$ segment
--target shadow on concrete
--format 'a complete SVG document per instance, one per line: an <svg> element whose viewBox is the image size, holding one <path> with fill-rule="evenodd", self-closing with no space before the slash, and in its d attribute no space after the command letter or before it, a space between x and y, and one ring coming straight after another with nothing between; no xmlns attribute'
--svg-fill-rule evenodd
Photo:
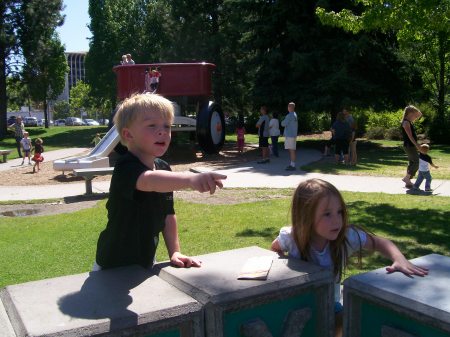
<svg viewBox="0 0 450 337"><path fill-rule="evenodd" d="M80 202L91 201L96 201L105 199L109 197L109 193L94 193L92 194L87 194L72 196L65 197L63 198L65 203L68 204Z"/></svg>
<svg viewBox="0 0 450 337"><path fill-rule="evenodd" d="M79 291L67 295L60 298L58 302L58 306L63 313L72 317L95 320L105 318L110 320L109 331L116 331L128 327L138 325L138 314L126 308L134 301L130 295L130 290L136 287L154 275L143 269L138 272L128 273L118 273L118 269L113 269L96 272L91 272Z"/></svg>

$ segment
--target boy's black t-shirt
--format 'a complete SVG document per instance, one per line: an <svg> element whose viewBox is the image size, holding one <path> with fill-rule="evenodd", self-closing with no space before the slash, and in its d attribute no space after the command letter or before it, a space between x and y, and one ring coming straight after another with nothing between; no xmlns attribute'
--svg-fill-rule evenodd
<svg viewBox="0 0 450 337"><path fill-rule="evenodd" d="M136 183L139 176L149 169L134 155L128 152L116 163L111 181L109 199L106 205L108 212L108 222L106 227L100 234L97 245L96 262L104 269L135 264L141 265L146 268L151 266L154 260L156 249L158 245L160 232L164 229L166 215L175 214L173 203L173 193L144 192L136 189ZM160 159L155 159L155 169L170 170L170 166L164 161Z"/></svg>

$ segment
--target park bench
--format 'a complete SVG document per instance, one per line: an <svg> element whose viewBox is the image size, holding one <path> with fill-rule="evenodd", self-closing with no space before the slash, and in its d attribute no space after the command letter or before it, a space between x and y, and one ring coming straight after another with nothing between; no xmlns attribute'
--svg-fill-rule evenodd
<svg viewBox="0 0 450 337"><path fill-rule="evenodd" d="M86 190L86 194L88 195L93 193L92 190L92 179L98 176L106 175L110 175L113 173L114 167L105 167L101 168L94 168L78 169L74 169L73 171L75 176L79 177L83 177L85 180Z"/></svg>
<svg viewBox="0 0 450 337"><path fill-rule="evenodd" d="M11 150L0 150L0 155L4 156L3 157L3 161L1 162L6 163L7 161L7 156L13 151Z"/></svg>

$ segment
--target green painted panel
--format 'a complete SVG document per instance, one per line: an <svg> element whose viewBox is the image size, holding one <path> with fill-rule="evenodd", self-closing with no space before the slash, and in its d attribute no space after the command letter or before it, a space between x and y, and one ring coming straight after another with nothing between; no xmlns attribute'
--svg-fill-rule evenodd
<svg viewBox="0 0 450 337"><path fill-rule="evenodd" d="M365 337L380 337L382 325L385 325L414 335L419 337L449 337L450 334L429 326L393 311L387 308L381 307L374 304L373 303L363 302L361 306L361 335Z"/></svg>
<svg viewBox="0 0 450 337"><path fill-rule="evenodd" d="M146 337L181 337L180 330L178 329L176 330L172 330L158 333L145 336Z"/></svg>
<svg viewBox="0 0 450 337"><path fill-rule="evenodd" d="M288 315L291 311L306 308L311 308L311 317L305 326L301 337L315 337L316 333L315 329L317 317L316 300L314 293L306 293L297 296L264 304L259 306L232 312L225 313L223 318L224 326L224 337L237 337L242 336L240 333L240 327L244 323L257 318L263 320L271 332L273 337L281 337L282 335L284 322Z"/></svg>

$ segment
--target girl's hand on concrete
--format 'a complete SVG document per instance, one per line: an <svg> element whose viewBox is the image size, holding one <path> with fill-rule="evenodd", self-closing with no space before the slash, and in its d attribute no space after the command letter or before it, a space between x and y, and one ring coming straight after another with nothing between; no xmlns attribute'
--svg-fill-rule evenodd
<svg viewBox="0 0 450 337"><path fill-rule="evenodd" d="M417 266L408 261L408 260L405 259L401 261L394 261L392 265L388 267L385 267L389 274L396 271L400 271L406 275L412 276L410 275L424 276L428 275L428 269L423 267Z"/></svg>
<svg viewBox="0 0 450 337"><path fill-rule="evenodd" d="M201 267L201 261L197 259L190 257L184 255L179 252L175 252L171 257L171 264L178 267L183 268L197 267Z"/></svg>

